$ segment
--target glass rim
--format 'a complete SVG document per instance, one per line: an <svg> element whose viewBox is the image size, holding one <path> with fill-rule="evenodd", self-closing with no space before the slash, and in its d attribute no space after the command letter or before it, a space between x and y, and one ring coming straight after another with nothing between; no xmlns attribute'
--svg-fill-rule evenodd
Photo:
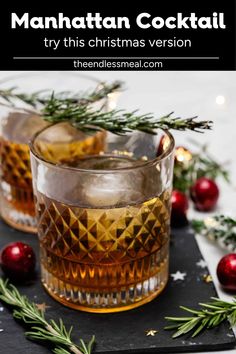
<svg viewBox="0 0 236 354"><path fill-rule="evenodd" d="M48 165L56 169L63 170L73 171L85 173L103 174L104 173L118 173L121 171L127 171L136 170L141 168L145 168L157 164L155 163L161 162L168 158L173 152L175 147L175 140L172 134L167 130L159 128L159 130L168 136L170 140L170 144L167 149L167 150L153 159L147 160L148 161L143 160L139 160L140 164L132 166L123 167L117 168L95 169L81 168L63 165L48 160L44 158L36 152L34 145L35 139L43 132L53 126L57 124L65 123L64 121L59 123L54 124L45 127L34 135L32 139L30 139L29 144L30 151L33 156L39 161L44 164ZM90 158L94 157L99 155L84 155L85 157ZM103 130L96 130L95 133L99 132L103 132ZM100 157L106 156L106 154L101 154ZM122 158L121 154L118 156ZM113 156L116 157L116 155Z"/></svg>

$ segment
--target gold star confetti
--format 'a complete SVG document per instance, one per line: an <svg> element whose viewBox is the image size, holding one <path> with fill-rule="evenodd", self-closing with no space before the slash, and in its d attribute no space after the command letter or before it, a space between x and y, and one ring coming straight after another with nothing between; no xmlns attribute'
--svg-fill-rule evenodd
<svg viewBox="0 0 236 354"><path fill-rule="evenodd" d="M145 331L147 337L148 336L155 336L158 332L159 331L154 329L150 329Z"/></svg>
<svg viewBox="0 0 236 354"><path fill-rule="evenodd" d="M203 277L203 279L205 283L209 283L213 282L212 276L209 274L205 274Z"/></svg>
<svg viewBox="0 0 236 354"><path fill-rule="evenodd" d="M47 308L49 308L51 307L45 304L47 303L42 303L40 304L35 304L38 310L42 310L41 311L45 312Z"/></svg>

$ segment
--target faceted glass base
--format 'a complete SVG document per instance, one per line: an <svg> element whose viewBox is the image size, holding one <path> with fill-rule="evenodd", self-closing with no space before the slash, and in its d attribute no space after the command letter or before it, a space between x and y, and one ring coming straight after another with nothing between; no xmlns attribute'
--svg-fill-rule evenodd
<svg viewBox="0 0 236 354"><path fill-rule="evenodd" d="M125 311L135 308L149 302L162 292L167 283L168 277L168 258L165 258L160 265L159 271L148 279L142 281L136 284L130 284L118 289L113 288L101 289L93 289L81 288L77 285L70 284L64 280L63 281L53 275L54 274L49 273L43 265L41 266L42 280L43 285L48 293L56 300L66 306L83 311L97 313L107 313Z"/></svg>
<svg viewBox="0 0 236 354"><path fill-rule="evenodd" d="M35 211L33 199L33 194L32 189L27 189L21 188L11 185L4 181L1 181L1 192L0 196L1 206L1 216L5 222L14 228L23 231L31 233L37 233L37 221L35 215Z"/></svg>
<svg viewBox="0 0 236 354"><path fill-rule="evenodd" d="M4 210L4 213L1 214L2 219L9 225L17 230L29 233L37 233L37 223L36 219L29 216L24 215L23 213L19 213L14 210L14 211L7 213L7 210Z"/></svg>

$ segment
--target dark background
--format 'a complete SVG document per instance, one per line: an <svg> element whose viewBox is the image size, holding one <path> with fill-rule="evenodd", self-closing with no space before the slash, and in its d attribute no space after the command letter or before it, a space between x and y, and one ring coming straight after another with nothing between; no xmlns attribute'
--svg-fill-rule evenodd
<svg viewBox="0 0 236 354"><path fill-rule="evenodd" d="M57 6L50 8L42 3L32 3L28 6L10 6L6 9L1 8L0 15L0 33L1 47L0 70L73 70L72 60L13 60L13 56L59 56L108 57L122 57L153 56L158 57L169 56L186 56L190 57L197 56L219 56L221 60L164 60L163 70L235 70L236 66L235 59L235 1L204 1L200 0L187 3L180 1L166 1L164 5L159 5L160 2L146 1L140 7L134 2L129 3L130 9L126 9L125 2L118 2L110 1L106 5L102 2L91 3L71 2L69 9L66 3L61 7ZM47 30L37 29L25 29L21 27L14 30L10 29L11 17L11 12L16 12L18 16L22 16L25 12L29 12L30 16L53 16L57 17L57 13L62 12L68 17L85 16L87 12L100 12L102 16L127 16L130 20L131 28L122 30L76 29L65 30L61 29ZM142 48L61 48L56 51L45 47L43 41L45 37L58 39L67 36L87 39L96 37L103 38L113 38L158 39L179 38L192 40L192 48L152 48L148 47ZM153 17L158 16L164 17L176 16L177 12L182 12L184 16L189 16L191 12L195 12L197 16L212 16L213 12L224 12L225 16L226 29L184 29L174 30L162 28L158 30L153 28L145 30L138 27L134 21L140 12L149 12Z"/></svg>

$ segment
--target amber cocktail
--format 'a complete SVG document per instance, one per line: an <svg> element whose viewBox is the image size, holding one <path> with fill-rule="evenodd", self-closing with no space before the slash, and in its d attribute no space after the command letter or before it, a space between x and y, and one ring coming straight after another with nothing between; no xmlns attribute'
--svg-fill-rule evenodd
<svg viewBox="0 0 236 354"><path fill-rule="evenodd" d="M168 272L170 210L170 201L172 181L173 153L174 142L171 135L166 134L167 139L166 150L157 159L144 161L126 155L107 153L77 158L68 159L59 165L49 161L39 149L41 139L39 134L31 144L31 157L34 189L36 201L41 258L42 282L49 294L63 304L76 309L93 312L111 312L127 310L142 305L157 296L167 284Z"/></svg>

